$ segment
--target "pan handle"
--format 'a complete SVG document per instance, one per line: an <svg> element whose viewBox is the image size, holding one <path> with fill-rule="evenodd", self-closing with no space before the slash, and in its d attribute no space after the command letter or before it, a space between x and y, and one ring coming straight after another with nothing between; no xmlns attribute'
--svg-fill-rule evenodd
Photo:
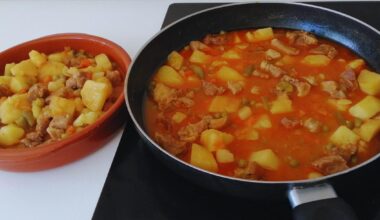
<svg viewBox="0 0 380 220"><path fill-rule="evenodd" d="M357 220L357 218L351 207L342 199L337 197L335 191L331 185L326 183L316 185L299 187L295 186L288 191L288 197L292 206L293 210L293 220L333 220L337 219L342 220Z"/></svg>

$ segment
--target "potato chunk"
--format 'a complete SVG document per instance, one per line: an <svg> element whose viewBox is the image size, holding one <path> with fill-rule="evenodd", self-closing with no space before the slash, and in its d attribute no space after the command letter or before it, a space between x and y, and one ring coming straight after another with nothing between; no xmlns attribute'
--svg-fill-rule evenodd
<svg viewBox="0 0 380 220"><path fill-rule="evenodd" d="M217 71L216 75L218 79L226 82L231 81L244 81L245 79L240 73L232 68L231 68L227 66L223 66Z"/></svg>
<svg viewBox="0 0 380 220"><path fill-rule="evenodd" d="M358 131L359 136L364 140L368 142L380 131L380 120L373 119L369 119L371 120L368 120L362 124Z"/></svg>
<svg viewBox="0 0 380 220"><path fill-rule="evenodd" d="M71 99L68 99L56 96L52 96L49 106L52 116L63 116L67 115L70 117L72 117L75 111L75 101Z"/></svg>
<svg viewBox="0 0 380 220"><path fill-rule="evenodd" d="M348 67L356 71L358 71L364 66L365 62L363 59L356 59L352 61L347 64L347 68Z"/></svg>
<svg viewBox="0 0 380 220"><path fill-rule="evenodd" d="M200 168L213 172L217 172L218 170L218 165L212 153L205 148L197 144L192 144L191 150L190 161L191 164Z"/></svg>
<svg viewBox="0 0 380 220"><path fill-rule="evenodd" d="M26 77L22 76L13 76L10 82L10 88L13 93L23 93L27 92L29 88L32 83L30 79Z"/></svg>
<svg viewBox="0 0 380 220"><path fill-rule="evenodd" d="M95 56L96 68L101 71L113 70L112 69L112 64L108 57L106 56L108 55L106 55L102 53L103 54L97 54L99 55Z"/></svg>
<svg viewBox="0 0 380 220"><path fill-rule="evenodd" d="M218 149L216 152L216 160L220 163L230 163L234 161L234 154L233 154L227 149Z"/></svg>
<svg viewBox="0 0 380 220"><path fill-rule="evenodd" d="M316 67L321 67L326 66L330 63L331 59L324 55L306 55L301 62L302 63L306 65Z"/></svg>
<svg viewBox="0 0 380 220"><path fill-rule="evenodd" d="M36 66L34 65L30 59L28 59L20 62L14 65L10 70L13 76L29 76L33 77L37 76L38 72L38 70Z"/></svg>
<svg viewBox="0 0 380 220"><path fill-rule="evenodd" d="M177 51L172 51L168 56L168 64L172 67L177 70L179 70L182 66L184 59Z"/></svg>
<svg viewBox="0 0 380 220"><path fill-rule="evenodd" d="M4 76L10 76L12 75L11 70L16 64L14 63L9 63L5 65L4 70Z"/></svg>
<svg viewBox="0 0 380 220"><path fill-rule="evenodd" d="M218 149L223 148L234 140L234 136L230 134L213 129L207 129L201 133L200 141L204 147L205 146L210 152L213 152L217 150Z"/></svg>
<svg viewBox="0 0 380 220"><path fill-rule="evenodd" d="M270 149L266 149L258 151L252 153L249 158L250 161L255 162L260 166L268 170L277 170L279 166L280 162L279 159L275 153Z"/></svg>
<svg viewBox="0 0 380 220"><path fill-rule="evenodd" d="M194 50L192 54L189 59L190 62L195 63L202 64L210 62L211 58L212 57L199 50Z"/></svg>
<svg viewBox="0 0 380 220"><path fill-rule="evenodd" d="M25 133L24 129L12 124L8 125L7 125L0 128L0 145L9 146L17 144L21 139L24 135Z"/></svg>
<svg viewBox="0 0 380 220"><path fill-rule="evenodd" d="M1 123L5 124L9 124L12 123L17 120L17 119L22 117L23 113L23 112L32 110L31 109L31 105L27 97L27 94L22 94L18 95L14 95L10 97L8 97L5 101L1 103L0 108L0 115Z"/></svg>
<svg viewBox="0 0 380 220"><path fill-rule="evenodd" d="M363 92L368 94L371 95L375 95L379 93L380 91L380 76L378 73L369 71L367 70L362 70L359 75L358 77L358 81L360 88Z"/></svg>
<svg viewBox="0 0 380 220"><path fill-rule="evenodd" d="M40 70L40 74L38 76L39 80L41 81L45 79L46 77L50 77L53 79L55 79L59 77L65 73L65 70L66 72L68 68L62 63L53 61L49 61L47 62L41 66Z"/></svg>
<svg viewBox="0 0 380 220"><path fill-rule="evenodd" d="M379 112L380 112L380 100L377 98L373 96L367 96L364 98L349 109L349 113L353 116L362 119L368 119L370 118Z"/></svg>
<svg viewBox="0 0 380 220"><path fill-rule="evenodd" d="M352 103L352 101L348 99L328 99L327 102L329 104L337 109L337 110L342 111L347 111L347 110Z"/></svg>
<svg viewBox="0 0 380 220"><path fill-rule="evenodd" d="M227 51L222 54L222 58L227 59L239 59L242 57L234 50L229 50Z"/></svg>
<svg viewBox="0 0 380 220"><path fill-rule="evenodd" d="M246 33L246 37L247 41L252 42L257 42L262 41L269 40L274 38L273 29L270 27L266 28L264 28L258 29L252 32L248 32Z"/></svg>
<svg viewBox="0 0 380 220"><path fill-rule="evenodd" d="M341 126L339 127L338 127L332 135L331 134L330 141L334 144L340 146L351 144L356 144L360 139L360 137L354 132L345 126Z"/></svg>
<svg viewBox="0 0 380 220"><path fill-rule="evenodd" d="M45 56L44 54L37 52L39 51L33 50L29 52L29 57L32 63L37 67L41 67L43 63L44 64L47 60L46 54Z"/></svg>
<svg viewBox="0 0 380 220"><path fill-rule="evenodd" d="M250 107L246 106L242 107L240 110L239 108L238 115L241 120L245 120L249 118L252 114L252 111Z"/></svg>
<svg viewBox="0 0 380 220"><path fill-rule="evenodd" d="M175 112L172 117L172 121L178 124L182 122L182 121L186 119L187 115L185 113L179 112Z"/></svg>
<svg viewBox="0 0 380 220"><path fill-rule="evenodd" d="M82 98L83 103L86 107L92 111L96 112L97 111L101 111L103 108L104 104L109 96L109 87L106 83L93 81L94 80L87 80L84 85L80 93Z"/></svg>
<svg viewBox="0 0 380 220"><path fill-rule="evenodd" d="M89 111L87 112L81 113L76 119L73 123L73 124L75 127L79 127L92 124L101 116L101 112L97 112Z"/></svg>
<svg viewBox="0 0 380 220"><path fill-rule="evenodd" d="M254 128L262 129L271 128L272 126L271 120L270 119L268 115L264 114L263 116L262 114L254 125Z"/></svg>
<svg viewBox="0 0 380 220"><path fill-rule="evenodd" d="M0 76L0 85L2 85L8 87L10 86L10 84L12 77L10 76Z"/></svg>
<svg viewBox="0 0 380 220"><path fill-rule="evenodd" d="M240 100L234 97L224 96L215 96L211 102L211 103L208 110L210 111L208 112L236 112L239 108L240 104Z"/></svg>
<svg viewBox="0 0 380 220"><path fill-rule="evenodd" d="M184 81L184 80L180 74L173 68L171 66L165 65L158 70L158 72L155 78L157 81L162 83L168 86L173 87L179 87L183 85Z"/></svg>
<svg viewBox="0 0 380 220"><path fill-rule="evenodd" d="M273 114L277 114L291 112L293 111L292 106L292 102L288 97L287 95L279 95L276 100L272 102L271 109L270 107L270 112Z"/></svg>

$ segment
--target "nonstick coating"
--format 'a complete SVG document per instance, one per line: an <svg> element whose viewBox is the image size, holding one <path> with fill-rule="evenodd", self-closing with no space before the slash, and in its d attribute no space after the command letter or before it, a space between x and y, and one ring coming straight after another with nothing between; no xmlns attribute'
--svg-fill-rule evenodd
<svg viewBox="0 0 380 220"><path fill-rule="evenodd" d="M372 164L375 158L360 166L341 173L317 180L272 182L241 180L207 172L183 162L169 154L156 144L148 136L144 127L143 110L143 103L150 79L158 67L164 63L169 53L174 50L179 50L193 40L201 39L207 34L242 29L268 27L304 30L340 43L347 47L366 60L369 65L376 71L380 71L380 36L377 30L355 19L337 12L311 5L284 3L245 3L218 7L194 14L178 21L164 29L151 39L142 49L135 59L134 63L130 67L126 84L126 96L128 109L136 126L138 131L153 153L170 168L179 174L192 181L207 188L237 196L265 199L283 198L288 187L292 185L302 185L315 184L321 181L328 181L334 184L345 183L348 176L354 176L360 179L360 174L367 171Z"/></svg>

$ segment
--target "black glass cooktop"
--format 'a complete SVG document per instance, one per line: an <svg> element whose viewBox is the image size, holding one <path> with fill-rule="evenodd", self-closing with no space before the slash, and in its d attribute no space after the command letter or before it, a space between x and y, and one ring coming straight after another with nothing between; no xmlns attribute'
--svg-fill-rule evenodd
<svg viewBox="0 0 380 220"><path fill-rule="evenodd" d="M238 219L258 219L262 220L271 219L287 220L292 218L291 209L286 198L274 201L261 201L237 198L211 192L191 183L174 173L158 161L144 144L135 130L132 121L128 118L123 136L120 143L93 216L93 220L108 219L156 220L203 219L211 220ZM378 212L380 208L380 166L359 181L352 178L352 183L337 188L338 193L353 207L359 218L364 220L379 219ZM313 4L337 10L351 15L375 27L380 30L380 2L318 2ZM179 18L196 11L218 5L206 3L178 3L170 5L163 23L163 27Z"/></svg>

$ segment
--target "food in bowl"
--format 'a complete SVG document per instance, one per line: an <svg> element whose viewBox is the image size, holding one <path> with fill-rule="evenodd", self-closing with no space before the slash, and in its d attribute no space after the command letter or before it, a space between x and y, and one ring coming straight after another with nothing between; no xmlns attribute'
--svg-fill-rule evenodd
<svg viewBox="0 0 380 220"><path fill-rule="evenodd" d="M5 65L4 73L0 75L0 148L16 148L35 147L42 144L62 140L81 130L85 127L95 122L116 100L122 91L122 77L118 70L116 65L111 62L107 55L102 53L95 56L82 50L74 50L67 47L62 50L47 55L34 50L29 51L29 59L24 60L17 63L9 63Z"/></svg>
<svg viewBox="0 0 380 220"><path fill-rule="evenodd" d="M372 71L360 57L341 45L326 39L321 39L308 32L296 30L275 29L269 28L233 31L207 35L202 41L194 41L179 51L174 51L169 54L166 63L159 68L152 78L145 104L145 123L149 135L168 152L197 167L213 172L238 178L271 181L295 180L320 177L342 171L365 161L380 151L380 138L376 135L380 129L380 119L378 115L380 111L380 75Z"/></svg>

